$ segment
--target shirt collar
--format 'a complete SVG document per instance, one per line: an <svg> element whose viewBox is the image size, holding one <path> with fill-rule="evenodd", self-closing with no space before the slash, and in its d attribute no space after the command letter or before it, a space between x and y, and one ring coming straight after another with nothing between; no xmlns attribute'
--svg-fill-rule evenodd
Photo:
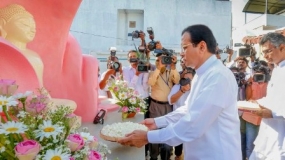
<svg viewBox="0 0 285 160"><path fill-rule="evenodd" d="M213 55L207 59L196 71L197 75L201 75L202 74L209 68L210 68L210 67L212 64L213 63L216 61L217 61L217 59L215 55Z"/></svg>
<svg viewBox="0 0 285 160"><path fill-rule="evenodd" d="M134 69L130 64L129 69L129 70L133 70Z"/></svg>
<svg viewBox="0 0 285 160"><path fill-rule="evenodd" d="M276 67L277 68L281 68L285 66L285 60L281 61Z"/></svg>

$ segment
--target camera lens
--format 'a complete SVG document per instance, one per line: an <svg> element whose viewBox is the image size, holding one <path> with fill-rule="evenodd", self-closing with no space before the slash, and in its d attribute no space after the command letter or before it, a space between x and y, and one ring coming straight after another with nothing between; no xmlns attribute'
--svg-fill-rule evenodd
<svg viewBox="0 0 285 160"><path fill-rule="evenodd" d="M140 33L138 32L140 31L135 30L137 31L133 31L132 33L132 37L135 38L139 38Z"/></svg>
<svg viewBox="0 0 285 160"><path fill-rule="evenodd" d="M150 43L149 41L148 48L151 52L152 51L156 48L156 43L152 41Z"/></svg>

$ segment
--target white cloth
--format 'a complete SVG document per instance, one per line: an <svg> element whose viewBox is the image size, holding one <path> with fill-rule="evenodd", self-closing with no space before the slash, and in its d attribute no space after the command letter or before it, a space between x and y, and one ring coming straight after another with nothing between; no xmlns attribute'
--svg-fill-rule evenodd
<svg viewBox="0 0 285 160"><path fill-rule="evenodd" d="M263 118L261 122L259 132L257 137L254 143L255 147L252 156L250 156L250 160L285 160L285 102L285 60L273 69L271 79L268 83L267 90L267 94L264 98L257 100L259 104L271 110L272 112L273 118ZM256 158L258 154L258 158Z"/></svg>
<svg viewBox="0 0 285 160"><path fill-rule="evenodd" d="M149 95L149 89L148 80L149 74L148 72L144 73L140 73L137 77L137 75L135 75L136 71L133 67L129 66L123 68L123 76L124 80L128 82L128 86L134 88L143 98L147 98Z"/></svg>
<svg viewBox="0 0 285 160"><path fill-rule="evenodd" d="M180 89L180 84L177 84L173 86L168 96L168 101L170 105L173 105L173 110L175 110L180 107L185 105L186 100L190 92L190 90L185 92L175 103L171 103L171 99L172 95L176 94Z"/></svg>
<svg viewBox="0 0 285 160"><path fill-rule="evenodd" d="M165 143L174 146L183 143L185 160L241 160L240 124L237 111L237 88L236 81L232 72L216 59L215 55L213 55L196 70L196 74L193 79L191 85L191 91L186 101L186 105L179 108L175 111L161 117L155 118L155 122L158 127L163 129L149 131L147 134L149 143Z"/></svg>

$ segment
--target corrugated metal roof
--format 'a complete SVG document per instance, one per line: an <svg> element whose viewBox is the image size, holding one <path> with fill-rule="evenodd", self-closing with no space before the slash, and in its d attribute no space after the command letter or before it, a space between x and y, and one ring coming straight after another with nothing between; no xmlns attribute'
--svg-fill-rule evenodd
<svg viewBox="0 0 285 160"><path fill-rule="evenodd" d="M243 10L243 12L250 13L259 13L264 14L266 10L266 5L267 7L267 13L270 14L279 14L285 12L285 0L248 0L248 1L245 6ZM267 6L266 4L267 1Z"/></svg>

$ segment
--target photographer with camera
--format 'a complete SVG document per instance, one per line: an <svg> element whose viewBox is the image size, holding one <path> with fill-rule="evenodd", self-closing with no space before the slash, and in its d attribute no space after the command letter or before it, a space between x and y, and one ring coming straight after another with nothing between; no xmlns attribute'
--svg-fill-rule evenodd
<svg viewBox="0 0 285 160"><path fill-rule="evenodd" d="M181 73L184 73L179 75L181 75L181 80L180 78L179 84L174 85L171 90L168 96L168 100L170 105L173 105L173 111L174 111L185 104L185 102L190 92L191 86L191 82L195 74L195 70L189 67L185 67ZM179 144L181 145L175 146L175 160L180 160L182 159L181 154L182 156L183 144ZM185 112L187 112L186 110Z"/></svg>
<svg viewBox="0 0 285 160"><path fill-rule="evenodd" d="M148 79L149 76L148 69L144 70L144 72L141 72L139 65L140 60L139 59L136 51L134 50L132 50L128 52L128 60L130 64L130 66L126 67L123 68L123 76L124 80L128 82L129 87L131 87L135 89L143 98L148 98L149 94L149 90Z"/></svg>
<svg viewBox="0 0 285 160"><path fill-rule="evenodd" d="M176 69L177 57L174 55L172 55L171 60L170 68L167 68L167 65L162 63L163 60L166 55L163 53L159 53L157 54L156 55L156 68L155 70L150 72L148 83L151 87L150 103L149 110L149 114L150 118L154 118L165 115L172 111L173 110L172 105L169 104L168 100L168 96L174 84L178 84L180 79L180 75ZM155 160L159 154L159 150L160 151L160 155L162 160L168 160L170 157L170 152L172 148L172 147L166 144L149 144L150 148L150 154L151 160ZM159 41L156 44L156 49L162 50L162 47Z"/></svg>
<svg viewBox="0 0 285 160"><path fill-rule="evenodd" d="M265 65L267 65L265 61L255 61L254 65L253 66L253 74L254 75L249 78L248 83L246 87L246 99L250 101L256 100L262 98L266 96L266 91L268 82L270 78L269 77L269 68ZM246 121L246 130L245 128L246 136L246 157L249 158L249 157L252 152L254 148L254 144L253 143L257 136L259 129L259 128L261 117L249 112L245 112L242 114L242 118Z"/></svg>
<svg viewBox="0 0 285 160"><path fill-rule="evenodd" d="M109 90L108 89L108 80L111 78L115 78L117 76L122 75L122 66L120 62L119 64L118 57L114 56L116 55L116 49L115 47L111 47L110 50L110 56L108 57L107 64L107 69L106 71L102 73L101 78L99 84L99 88L107 92L107 96L108 98L112 98L112 96Z"/></svg>

